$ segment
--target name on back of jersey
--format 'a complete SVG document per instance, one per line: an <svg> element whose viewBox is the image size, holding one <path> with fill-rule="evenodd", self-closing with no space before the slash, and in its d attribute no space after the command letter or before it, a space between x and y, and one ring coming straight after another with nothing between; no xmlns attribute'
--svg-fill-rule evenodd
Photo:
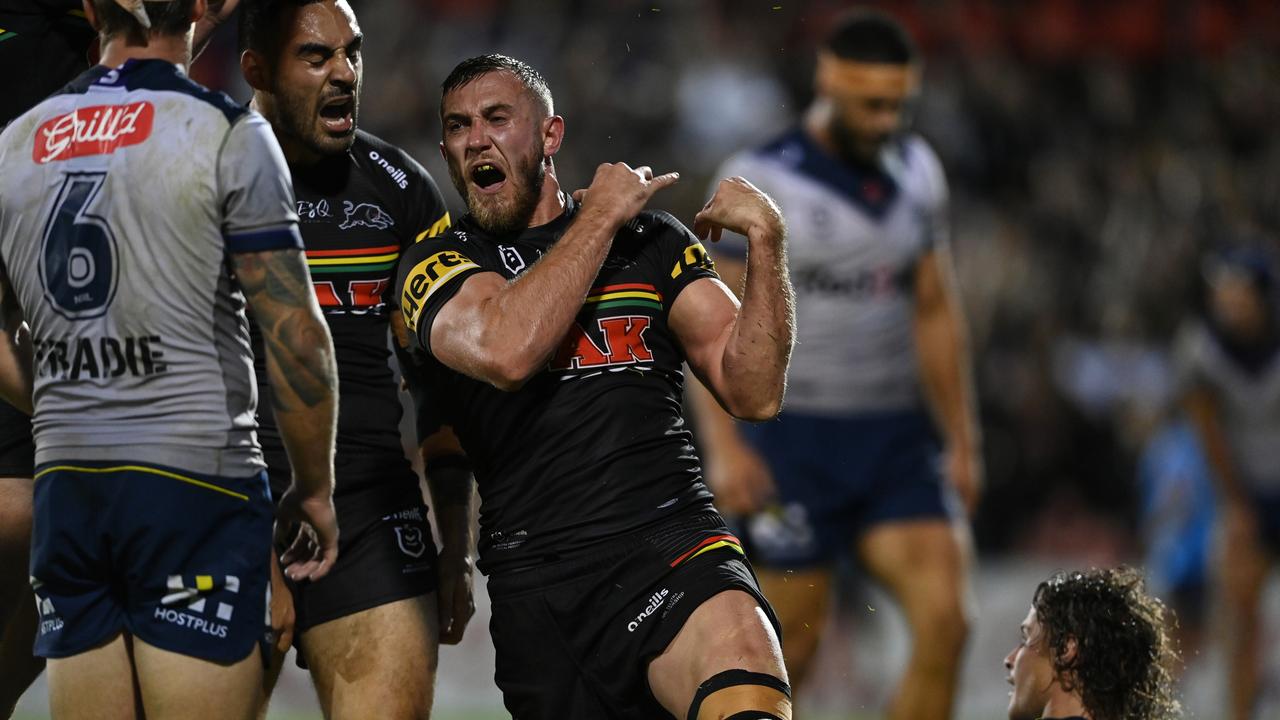
<svg viewBox="0 0 1280 720"><path fill-rule="evenodd" d="M123 105L103 105L77 109L46 121L37 128L32 154L33 161L42 164L87 156L113 153L116 149L142 143L150 136L155 114L154 106L149 102L142 101Z"/></svg>
<svg viewBox="0 0 1280 720"><path fill-rule="evenodd" d="M167 372L169 366L164 362L163 341L159 335L118 338L106 336L94 338L87 337L46 339L36 339L33 343L34 368L37 377L76 381L82 380L114 378L128 375L132 377L149 377Z"/></svg>

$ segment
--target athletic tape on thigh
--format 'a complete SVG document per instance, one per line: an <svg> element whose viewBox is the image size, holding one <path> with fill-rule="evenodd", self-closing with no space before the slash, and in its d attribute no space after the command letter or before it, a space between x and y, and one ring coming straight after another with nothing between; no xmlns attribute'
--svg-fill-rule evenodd
<svg viewBox="0 0 1280 720"><path fill-rule="evenodd" d="M734 669L718 673L702 683L697 689L688 714L688 720L697 720L698 712L703 701L712 694L725 688L743 685L754 685L767 687L777 690L790 698L791 692L789 685L775 676L738 669ZM775 716L756 711L735 714L732 718L739 718L743 720L771 718Z"/></svg>

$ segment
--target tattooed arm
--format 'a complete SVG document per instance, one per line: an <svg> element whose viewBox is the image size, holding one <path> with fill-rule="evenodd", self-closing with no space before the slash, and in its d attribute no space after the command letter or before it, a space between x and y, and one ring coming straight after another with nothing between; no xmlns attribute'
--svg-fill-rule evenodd
<svg viewBox="0 0 1280 720"><path fill-rule="evenodd" d="M32 414L32 387L33 381L30 336L13 288L4 270L4 266L0 262L0 397L26 413Z"/></svg>
<svg viewBox="0 0 1280 720"><path fill-rule="evenodd" d="M262 334L274 413L293 471L293 485L281 500L280 519L305 520L313 525L328 553L325 524L332 525L333 551L336 557L336 526L333 522L331 498L334 479L334 446L337 411L337 372L331 338L312 288L302 251L290 249L232 254L234 269ZM286 573L295 578L308 575L307 564ZM295 518L285 517L295 511L295 503L302 514ZM288 552L283 563L290 565Z"/></svg>

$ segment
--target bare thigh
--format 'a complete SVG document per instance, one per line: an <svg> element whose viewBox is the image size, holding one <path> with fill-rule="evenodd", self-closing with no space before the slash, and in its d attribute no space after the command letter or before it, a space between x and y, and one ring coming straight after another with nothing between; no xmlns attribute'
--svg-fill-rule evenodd
<svg viewBox="0 0 1280 720"><path fill-rule="evenodd" d="M309 667L326 718L333 720L368 717L369 708L378 708L378 717L392 720L430 717L438 653L438 620L437 597L435 592L386 604L312 627L302 634L299 645Z"/></svg>
<svg viewBox="0 0 1280 720"><path fill-rule="evenodd" d="M712 597L695 610L666 650L651 662L648 669L648 680L655 699L677 718L686 717L699 685L708 679L726 670L742 670L769 675L786 682L787 675L778 638L765 612L754 597L740 590L727 590Z"/></svg>

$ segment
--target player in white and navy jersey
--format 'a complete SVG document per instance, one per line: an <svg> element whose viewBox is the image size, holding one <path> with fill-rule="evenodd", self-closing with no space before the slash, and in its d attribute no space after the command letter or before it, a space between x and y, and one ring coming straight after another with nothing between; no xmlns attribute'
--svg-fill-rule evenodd
<svg viewBox="0 0 1280 720"><path fill-rule="evenodd" d="M947 252L947 185L938 160L924 139L902 132L907 106L918 88L920 63L910 38L894 21L880 14L852 14L835 28L819 54L816 82L818 97L799 127L759 148L734 155L715 175L742 175L777 200L788 223L790 269L797 302L797 341L789 372L786 405L778 423L736 427L709 402L700 402L711 483L721 507L750 516L748 537L767 594L783 621L787 667L796 685L802 682L822 631L833 591L833 568L839 556L849 552L899 600L915 636L911 659L889 710L890 718L920 720L950 717L967 620L967 532L961 498L972 507L981 471L962 319ZM726 282L735 286L746 244L726 238L718 257ZM940 451L946 450L946 473L939 470Z"/></svg>
<svg viewBox="0 0 1280 720"><path fill-rule="evenodd" d="M30 416L0 399L0 717L8 717L22 694L44 668L44 660L31 654L37 626L37 614L29 588L27 570L30 540L35 450ZM97 34L86 21L81 0L0 0L0 67L23 69L0 77L0 129L88 69L98 49ZM234 10L238 0L219 0L194 27L193 54L197 56L213 31Z"/></svg>
<svg viewBox="0 0 1280 720"><path fill-rule="evenodd" d="M331 500L335 378L331 346L302 258L288 170L264 119L187 79L191 26L206 10L203 0L146 2L150 31L111 0L98 0L86 9L102 40L102 63L9 125L0 139L0 293L9 330L23 317L30 324L30 339L6 330L0 339L3 393L16 405L34 405L36 488L30 576L41 618L36 653L49 659L51 706L55 717L251 717L257 709L263 659L255 651L264 637L271 543L271 501L253 426L256 399L245 302L266 329L278 421L296 455L294 484L281 502L282 531L307 521L285 571L299 577L323 575L333 563L337 537Z"/></svg>
<svg viewBox="0 0 1280 720"><path fill-rule="evenodd" d="M1202 320L1188 324L1181 333L1176 348L1180 385L1189 416L1197 430L1217 486L1220 533L1218 572L1214 579L1228 611L1223 613L1230 703L1225 717L1242 720L1254 717L1261 686L1263 627L1262 599L1270 573L1280 555L1280 310L1277 306L1274 257L1257 249L1239 248L1220 254L1208 263L1207 312Z"/></svg>

